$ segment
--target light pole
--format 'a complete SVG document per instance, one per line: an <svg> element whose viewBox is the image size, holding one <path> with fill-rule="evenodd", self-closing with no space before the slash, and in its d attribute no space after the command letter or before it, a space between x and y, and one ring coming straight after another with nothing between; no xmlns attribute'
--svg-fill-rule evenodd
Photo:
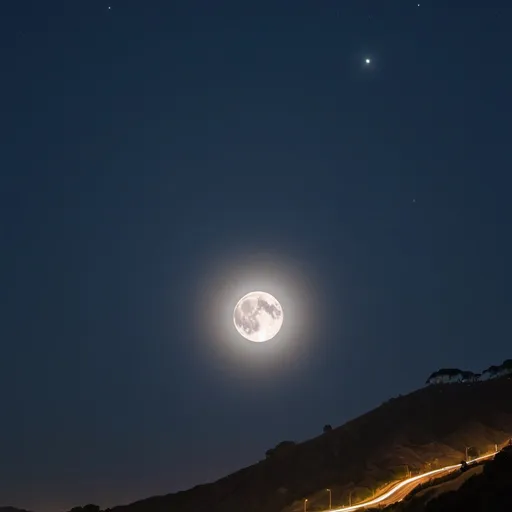
<svg viewBox="0 0 512 512"><path fill-rule="evenodd" d="M304 501L304 512L307 512L307 504L308 500L307 497Z"/></svg>
<svg viewBox="0 0 512 512"><path fill-rule="evenodd" d="M331 510L332 506L332 496L331 489L327 488L326 490L329 494L329 510Z"/></svg>
<svg viewBox="0 0 512 512"><path fill-rule="evenodd" d="M352 505L352 494L353 490L351 490L349 494L349 507L353 506Z"/></svg>
<svg viewBox="0 0 512 512"><path fill-rule="evenodd" d="M405 467L406 471L406 478L410 478L411 475L408 464L403 464L399 465Z"/></svg>

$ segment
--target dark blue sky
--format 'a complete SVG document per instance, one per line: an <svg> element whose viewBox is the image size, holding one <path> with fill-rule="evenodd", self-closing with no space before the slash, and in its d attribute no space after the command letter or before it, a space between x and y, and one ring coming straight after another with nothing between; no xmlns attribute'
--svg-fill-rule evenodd
<svg viewBox="0 0 512 512"><path fill-rule="evenodd" d="M58 512L89 501L108 506L209 481L264 457L264 451L284 439L303 440L319 434L325 422L338 425L396 395L421 387L430 372L447 365L479 371L510 356L511 221L510 126L512 79L509 54L512 11L508 2L386 1L114 1L55 1L3 2L0 13L1 112L0 191L0 404L0 503ZM231 310L243 291L251 287L273 290L284 306L286 331L266 345L248 345L232 328Z"/></svg>

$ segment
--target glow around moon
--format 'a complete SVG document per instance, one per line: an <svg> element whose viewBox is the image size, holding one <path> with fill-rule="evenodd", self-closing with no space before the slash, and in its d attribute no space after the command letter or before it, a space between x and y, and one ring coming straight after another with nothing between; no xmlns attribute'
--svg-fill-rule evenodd
<svg viewBox="0 0 512 512"><path fill-rule="evenodd" d="M206 368L214 368L223 376L236 376L238 383L254 383L253 379L259 379L259 385L269 385L310 364L310 352L315 335L331 320L324 315L331 309L325 307L320 284L330 279L323 275L322 266L312 266L308 254L290 255L287 239L282 237L287 249L279 251L279 240L272 240L273 251L262 251L259 246L260 240L253 248L249 242L241 249L221 247L219 243L209 256L201 259L194 272L191 284L191 327L197 347L196 354ZM285 317L280 329L274 338L266 342L253 342L240 332L232 319L235 308L241 297L256 290L263 290L278 299Z"/></svg>
<svg viewBox="0 0 512 512"><path fill-rule="evenodd" d="M240 334L247 339L254 342L265 342L275 337L282 327L283 321L283 311L281 306L275 297L268 293L260 291L255 291L247 294L240 299L236 305L233 314L233 320L235 327Z"/></svg>

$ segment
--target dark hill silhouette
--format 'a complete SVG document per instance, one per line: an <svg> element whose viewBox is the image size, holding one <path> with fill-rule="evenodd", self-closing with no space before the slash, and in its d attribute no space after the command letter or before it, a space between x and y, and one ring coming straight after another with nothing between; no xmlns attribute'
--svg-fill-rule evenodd
<svg viewBox="0 0 512 512"><path fill-rule="evenodd" d="M346 504L349 491L353 490L356 499L368 494L380 484L403 476L405 463L413 471L421 471L438 466L457 463L464 459L466 446L476 454L491 450L495 444L503 444L512 434L512 379L509 377L481 382L439 385L421 389L408 395L390 400L376 409L340 427L328 430L316 438L297 444L288 441L279 449L268 451L266 459L210 484L201 485L189 490L169 495L150 498L127 505L113 508L113 512L189 512L206 509L210 512L274 512L302 510L304 497L309 499L308 511L326 509L328 504L326 488L332 489L332 506Z"/></svg>
<svg viewBox="0 0 512 512"><path fill-rule="evenodd" d="M22 509L17 508L8 506L0 506L0 512L29 512L29 511Z"/></svg>

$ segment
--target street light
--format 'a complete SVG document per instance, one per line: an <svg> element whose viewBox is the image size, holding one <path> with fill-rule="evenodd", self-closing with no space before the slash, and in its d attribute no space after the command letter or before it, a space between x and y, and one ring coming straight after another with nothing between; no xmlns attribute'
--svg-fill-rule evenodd
<svg viewBox="0 0 512 512"><path fill-rule="evenodd" d="M404 466L406 470L406 477L409 478L410 478L411 475L408 464L402 464L399 466Z"/></svg>
<svg viewBox="0 0 512 512"><path fill-rule="evenodd" d="M327 488L326 490L329 494L329 511L332 507L332 496L331 489Z"/></svg>
<svg viewBox="0 0 512 512"><path fill-rule="evenodd" d="M307 504L308 500L307 497L304 501L304 512L307 512Z"/></svg>

